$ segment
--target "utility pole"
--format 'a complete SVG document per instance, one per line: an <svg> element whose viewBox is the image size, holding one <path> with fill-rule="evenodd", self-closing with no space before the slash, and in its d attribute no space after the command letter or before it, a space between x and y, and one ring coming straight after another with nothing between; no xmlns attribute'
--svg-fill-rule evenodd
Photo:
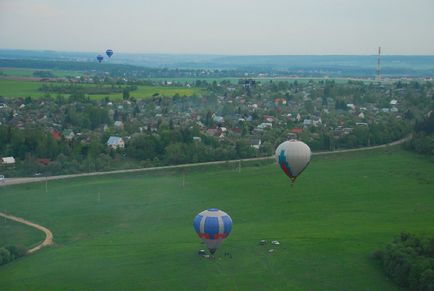
<svg viewBox="0 0 434 291"><path fill-rule="evenodd" d="M182 173L182 186L184 189L185 185L185 168L183 168Z"/></svg>

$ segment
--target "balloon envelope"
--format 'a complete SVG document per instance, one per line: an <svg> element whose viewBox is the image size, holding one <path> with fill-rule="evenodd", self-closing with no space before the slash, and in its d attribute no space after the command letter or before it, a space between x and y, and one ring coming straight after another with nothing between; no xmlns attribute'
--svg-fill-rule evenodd
<svg viewBox="0 0 434 291"><path fill-rule="evenodd" d="M111 49L107 49L106 51L106 55L110 58L113 54L113 50Z"/></svg>
<svg viewBox="0 0 434 291"><path fill-rule="evenodd" d="M281 143L277 148L275 154L276 160L281 168L289 178L293 181L297 178L308 165L310 161L311 155L311 151L309 147L304 143L300 141L296 140L291 140Z"/></svg>
<svg viewBox="0 0 434 291"><path fill-rule="evenodd" d="M99 61L100 64L101 62L104 58L102 55L99 55L95 58Z"/></svg>
<svg viewBox="0 0 434 291"><path fill-rule="evenodd" d="M223 211L215 208L211 208L201 212L194 218L193 225L196 232L200 238L201 238L208 248L211 254L214 254L216 250L225 238L228 237L232 229L232 221L229 215Z"/></svg>

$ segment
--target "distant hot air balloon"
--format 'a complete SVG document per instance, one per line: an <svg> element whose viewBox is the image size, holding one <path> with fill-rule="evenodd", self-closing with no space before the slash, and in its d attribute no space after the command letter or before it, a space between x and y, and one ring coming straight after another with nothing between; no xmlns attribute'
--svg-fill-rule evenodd
<svg viewBox="0 0 434 291"><path fill-rule="evenodd" d="M113 50L111 49L107 49L106 52L106 54L110 59L113 54Z"/></svg>
<svg viewBox="0 0 434 291"><path fill-rule="evenodd" d="M104 58L102 55L99 55L95 58L97 59L100 64Z"/></svg>
<svg viewBox="0 0 434 291"><path fill-rule="evenodd" d="M309 164L311 156L311 151L309 147L304 143L300 141L294 139L281 143L277 148L275 154L276 159L279 165L288 177L289 177L293 183L295 180Z"/></svg>
<svg viewBox="0 0 434 291"><path fill-rule="evenodd" d="M196 232L200 238L201 238L208 248L211 254L214 254L217 249L224 239L229 236L232 229L232 221L230 216L226 213L218 209L214 208L212 208L203 211L196 216L193 223Z"/></svg>

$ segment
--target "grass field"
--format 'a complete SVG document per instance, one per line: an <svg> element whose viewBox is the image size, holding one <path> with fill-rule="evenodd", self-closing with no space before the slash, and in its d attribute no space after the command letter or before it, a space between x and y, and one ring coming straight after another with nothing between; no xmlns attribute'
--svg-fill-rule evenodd
<svg viewBox="0 0 434 291"><path fill-rule="evenodd" d="M34 68L10 68L0 67L0 72L4 72L7 76L22 77L34 77L33 74L36 71L48 71L52 73L57 77L62 78L60 77L73 76L82 75L83 73L79 71L59 70L36 69Z"/></svg>
<svg viewBox="0 0 434 291"><path fill-rule="evenodd" d="M10 245L19 244L28 248L29 248L40 242L44 240L45 236L41 231L35 229L19 223L0 217L0 246L6 246Z"/></svg>
<svg viewBox="0 0 434 291"><path fill-rule="evenodd" d="M0 77L0 96L9 98L26 97L30 96L36 98L43 97L44 93L38 90L44 83L35 81L10 80L2 79Z"/></svg>
<svg viewBox="0 0 434 291"><path fill-rule="evenodd" d="M45 95L45 93L38 90L45 83L37 81L19 80L0 79L0 96L10 98L25 97L30 96L35 98L39 98ZM197 88L175 87L153 86L138 86L138 89L130 92L130 96L138 99L151 97L153 94L158 93L163 96L167 96L169 97L173 96L177 93L182 96L190 96L194 94L201 94L203 91ZM94 95L88 95L93 99L100 99L107 96L112 100L122 99L122 93L112 93L114 94ZM92 87L97 85L87 84L82 85L83 86ZM55 93L51 93L53 97L58 95Z"/></svg>
<svg viewBox="0 0 434 291"><path fill-rule="evenodd" d="M287 178L273 165L244 167L240 173L230 167L210 167L188 172L182 188L182 174L178 172L165 172L92 177L50 182L46 193L44 183L4 187L0 187L0 205L13 214L46 226L52 230L56 245L24 258L0 267L0 284L3 290L214 290L399 290L383 274L370 257L371 253L391 241L393 237L403 231L432 234L434 230L434 165L422 157L395 148L375 151L316 157L292 189ZM217 207L229 213L234 221L233 231L218 251L215 261L204 259L195 254L203 246L193 230L192 221L197 213L209 207ZM277 239L282 244L271 254L267 252L271 246L258 245L260 239ZM224 252L232 253L233 259L223 256ZM0 225L0 236L11 232L5 232Z"/></svg>

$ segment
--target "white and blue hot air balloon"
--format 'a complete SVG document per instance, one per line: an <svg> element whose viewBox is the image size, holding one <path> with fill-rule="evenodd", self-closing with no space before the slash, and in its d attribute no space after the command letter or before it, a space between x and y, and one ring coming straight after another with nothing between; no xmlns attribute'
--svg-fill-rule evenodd
<svg viewBox="0 0 434 291"><path fill-rule="evenodd" d="M309 164L311 156L311 151L308 145L300 141L292 139L284 142L279 145L276 150L275 155L276 160L283 171L289 178L293 183L297 178Z"/></svg>
<svg viewBox="0 0 434 291"><path fill-rule="evenodd" d="M214 254L217 249L224 239L228 237L232 229L232 220L230 216L225 212L215 208L210 208L199 213L194 219L193 225L196 232L200 238L201 238L208 248L211 254Z"/></svg>

